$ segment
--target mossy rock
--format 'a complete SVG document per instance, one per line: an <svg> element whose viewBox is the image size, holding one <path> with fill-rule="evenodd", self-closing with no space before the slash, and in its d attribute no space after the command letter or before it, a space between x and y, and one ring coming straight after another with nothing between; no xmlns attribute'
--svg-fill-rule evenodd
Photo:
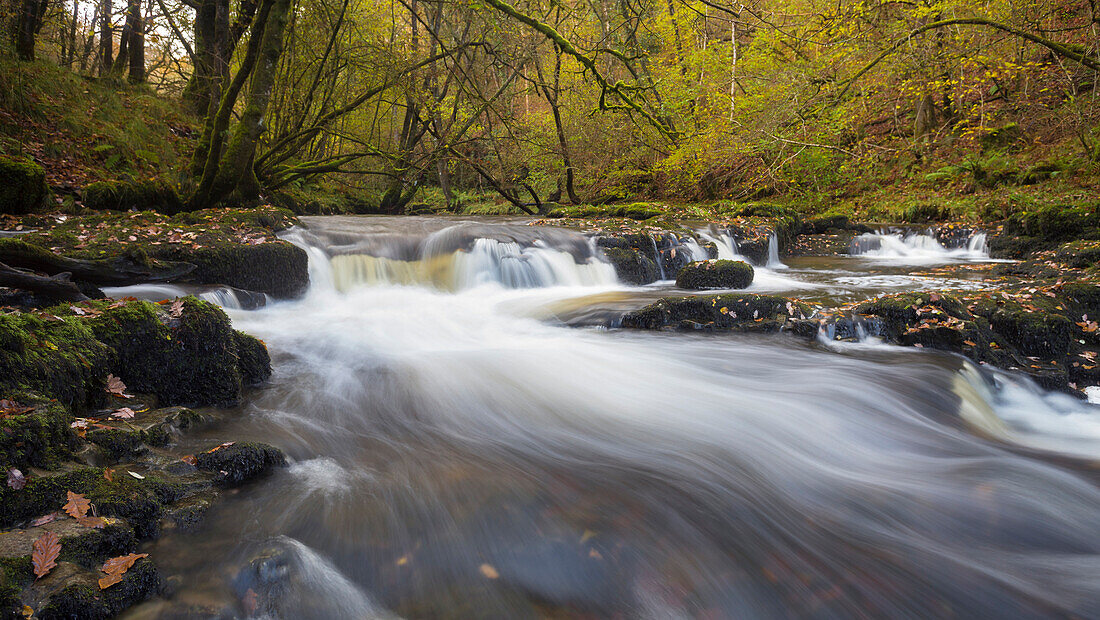
<svg viewBox="0 0 1100 620"><path fill-rule="evenodd" d="M81 525L75 520L67 516L44 525L5 533L0 539L0 557L13 562L26 557L28 565L33 542L48 531L57 535L61 543L61 550L58 560L77 564L86 568L98 568L106 559L134 552L137 548L138 542L132 527L120 519L108 518L106 525L100 528L92 528Z"/></svg>
<svg viewBox="0 0 1100 620"><path fill-rule="evenodd" d="M90 184L83 189L82 199L84 206L94 210L139 211L151 210L168 215L174 215L183 212L186 208L173 187L165 181L153 179L137 181L103 181Z"/></svg>
<svg viewBox="0 0 1100 620"><path fill-rule="evenodd" d="M40 584L36 584L35 590L43 591L44 604L37 610L36 617L45 620L103 620L114 616L140 602L158 595L163 588L163 581L154 563L146 557L137 561L125 574L120 582L102 590L98 587L97 578L103 573L82 569L67 563L60 564Z"/></svg>
<svg viewBox="0 0 1100 620"><path fill-rule="evenodd" d="M235 487L270 474L275 468L286 466L286 458L281 450L267 444L246 442L238 443L222 448L218 448L197 455L196 465L199 470L214 473L216 485L224 487Z"/></svg>
<svg viewBox="0 0 1100 620"><path fill-rule="evenodd" d="M101 455L105 461L113 464L125 459L136 455L144 451L144 434L140 431L118 428L98 428L87 432L85 439L97 447Z"/></svg>
<svg viewBox="0 0 1100 620"><path fill-rule="evenodd" d="M677 287L687 289L743 289L751 285L754 277L753 267L742 261L720 260L694 262L686 266L679 271L676 282Z"/></svg>
<svg viewBox="0 0 1100 620"><path fill-rule="evenodd" d="M309 287L308 256L304 250L290 243L281 240L254 245L245 245L234 243L226 243L196 248L175 245L150 248L150 255L160 259L193 263L197 268L185 277L183 281L206 284L223 284L237 288L264 293L283 299L301 297Z"/></svg>
<svg viewBox="0 0 1100 620"><path fill-rule="evenodd" d="M723 294L674 298L664 298L639 310L628 313L622 317L622 327L641 329L659 329L670 327L680 328L771 332L785 329L790 321L806 319L814 314L813 308L801 302L782 297L751 294Z"/></svg>
<svg viewBox="0 0 1100 620"><path fill-rule="evenodd" d="M1033 211L1015 213L1005 222L1004 231L1007 235L1035 237L1047 245L1084 238L1096 238L1098 225L1100 227L1100 213L1095 205L1072 206L1068 205L1048 205Z"/></svg>
<svg viewBox="0 0 1100 620"><path fill-rule="evenodd" d="M44 205L48 192L44 169L36 163L29 160L0 156L0 213L15 214L31 213Z"/></svg>
<svg viewBox="0 0 1100 620"><path fill-rule="evenodd" d="M265 344L257 338L234 330L234 336L236 343L239 369L243 385L252 386L260 384L268 380L272 372L270 357Z"/></svg>
<svg viewBox="0 0 1100 620"><path fill-rule="evenodd" d="M11 527L60 509L66 503L67 491L84 494L94 504L99 515L121 517L132 526L137 537L143 539L157 537L164 504L178 498L179 490L172 484L150 475L140 481L120 471L114 472L110 481L105 478L103 468L83 468L71 472L50 476L36 476L28 478L26 486L18 491L5 486L0 489L0 527Z"/></svg>
<svg viewBox="0 0 1100 620"><path fill-rule="evenodd" d="M92 330L78 317L60 317L55 313L46 312L41 314L17 313L0 315L0 394L20 392L34 392L55 398L71 408L80 409L99 406L103 403L110 350L97 340Z"/></svg>
<svg viewBox="0 0 1100 620"><path fill-rule="evenodd" d="M25 469L29 467L49 468L57 465L60 461L71 457L78 444L77 437L70 427L74 417L56 401L19 399L20 405L35 406L34 410L22 415L10 415L0 420L0 471L5 471L9 468Z"/></svg>
<svg viewBox="0 0 1100 620"><path fill-rule="evenodd" d="M235 403L240 399L242 382L253 381L270 373L269 361L256 345L261 343L240 336L231 328L229 319L218 306L192 297L182 298L182 308L178 317L173 317L163 307L147 302L132 302L116 308L107 307L101 314L88 320L95 335L113 351L112 370L131 390L154 394L166 405L226 405ZM243 341L246 349L242 361L239 346Z"/></svg>
<svg viewBox="0 0 1100 620"><path fill-rule="evenodd" d="M659 277L658 268L654 260L645 255L641 251L630 248L609 247L604 249L604 254L616 269L616 273L620 281L628 284L643 285L657 281Z"/></svg>

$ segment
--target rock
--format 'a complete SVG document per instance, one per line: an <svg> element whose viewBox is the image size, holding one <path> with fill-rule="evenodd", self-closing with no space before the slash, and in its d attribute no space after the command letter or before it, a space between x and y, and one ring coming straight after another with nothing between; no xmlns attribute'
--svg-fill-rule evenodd
<svg viewBox="0 0 1100 620"><path fill-rule="evenodd" d="M13 214L25 214L36 210L44 204L48 193L44 169L36 163L29 160L0 156L0 213Z"/></svg>
<svg viewBox="0 0 1100 620"><path fill-rule="evenodd" d="M676 279L677 287L687 289L743 289L751 285L754 275L753 267L744 262L727 260L711 260L691 263L680 270Z"/></svg>
<svg viewBox="0 0 1100 620"><path fill-rule="evenodd" d="M94 210L141 211L150 210L169 215L173 215L183 212L186 208L173 187L165 181L152 179L135 181L103 181L90 184L84 188L82 199L84 206Z"/></svg>
<svg viewBox="0 0 1100 620"><path fill-rule="evenodd" d="M107 519L107 525L97 529L83 526L67 515L63 515L55 521L41 526L7 532L0 536L0 558L13 561L23 558L29 563L33 543L47 531L52 532L58 536L61 542L59 561L71 562L87 568L96 568L109 558L127 554L136 551L138 543L133 530L126 522L118 519Z"/></svg>
<svg viewBox="0 0 1100 620"><path fill-rule="evenodd" d="M151 256L162 259L196 264L196 269L180 281L202 284L223 284L234 287L268 294L280 299L297 298L304 294L309 285L308 256L301 248L285 241L273 241L255 245L244 245L237 243L229 243L193 248L185 246L163 246L150 252Z"/></svg>
<svg viewBox="0 0 1100 620"><path fill-rule="evenodd" d="M702 329L753 331L778 331L793 327L792 320L809 318L815 311L803 302L775 296L748 294L724 294L676 298L664 298L655 303L623 316L621 324L623 328L660 329L668 327L679 327L687 329Z"/></svg>
<svg viewBox="0 0 1100 620"><path fill-rule="evenodd" d="M137 480L121 470L115 470L111 480L105 479L103 468L81 468L67 473L29 477L25 489L16 491L4 486L0 488L0 527L10 527L58 510L65 504L67 491L83 494L92 502L100 516L115 516L126 520L133 528L136 536L141 539L154 538L159 534L159 522L163 512L164 504L177 499L180 491L177 486L153 474L145 475L145 479Z"/></svg>
<svg viewBox="0 0 1100 620"><path fill-rule="evenodd" d="M218 448L197 455L197 468L203 471L215 473L214 483L219 486L232 488L268 475L276 468L286 466L286 458L283 452L277 448L266 444L246 442L238 443L222 448Z"/></svg>
<svg viewBox="0 0 1100 620"><path fill-rule="evenodd" d="M101 590L98 585L98 579L103 573L86 569L67 563L61 563L48 575L29 589L28 594L37 617L46 620L56 619L79 620L100 620L114 616L136 604L157 595L163 584L160 575L152 561L147 558L138 560L124 575L121 582Z"/></svg>
<svg viewBox="0 0 1100 620"><path fill-rule="evenodd" d="M240 399L242 385L264 379L270 374L270 362L261 343L232 331L228 317L218 306L190 297L182 299L182 307L177 317L157 304L135 301L116 308L107 307L101 314L88 320L96 336L114 352L111 369L132 391L153 393L164 403L189 405L234 404Z"/></svg>
<svg viewBox="0 0 1100 620"><path fill-rule="evenodd" d="M0 315L0 394L32 392L57 399L67 406L78 408L95 407L104 402L109 349L97 339L84 320L74 317L59 317L54 314L13 313Z"/></svg>
<svg viewBox="0 0 1100 620"><path fill-rule="evenodd" d="M615 267L619 280L627 284L644 285L657 281L659 277L658 267L652 259L644 255L641 251L629 248L612 248L604 248L604 254Z"/></svg>
<svg viewBox="0 0 1100 620"><path fill-rule="evenodd" d="M77 445L77 438L70 428L73 418L59 403L39 398L19 398L20 405L36 407L24 415L9 415L0 419L0 471L15 468L25 470L29 467L47 468L57 465L60 461L70 458Z"/></svg>

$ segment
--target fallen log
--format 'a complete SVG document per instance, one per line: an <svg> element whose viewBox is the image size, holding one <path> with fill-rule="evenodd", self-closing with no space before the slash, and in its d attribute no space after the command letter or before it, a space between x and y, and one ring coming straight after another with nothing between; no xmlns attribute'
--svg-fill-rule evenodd
<svg viewBox="0 0 1100 620"><path fill-rule="evenodd" d="M10 266L51 274L70 273L72 279L97 285L111 285L118 286L154 282L163 282L177 279L193 271L197 267L192 263L154 260L146 257L121 256L109 259L87 260L69 258L55 254L44 248L30 244L18 239L0 239L0 261Z"/></svg>
<svg viewBox="0 0 1100 620"><path fill-rule="evenodd" d="M71 273L60 273L49 277L37 275L29 272L16 269L0 261L0 286L29 291L50 301L65 302L76 302L85 301L90 298L81 292L75 283L71 281Z"/></svg>

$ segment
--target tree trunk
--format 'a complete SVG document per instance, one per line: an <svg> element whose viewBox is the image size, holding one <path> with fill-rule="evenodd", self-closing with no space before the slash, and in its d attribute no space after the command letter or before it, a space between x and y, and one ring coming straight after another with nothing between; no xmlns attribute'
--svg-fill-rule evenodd
<svg viewBox="0 0 1100 620"><path fill-rule="evenodd" d="M73 0L72 13L72 18L68 35L68 54L65 59L65 66L71 70L76 58L76 35L78 26L80 10L80 0Z"/></svg>
<svg viewBox="0 0 1100 620"><path fill-rule="evenodd" d="M113 63L113 30L111 22L113 10L113 6L112 0L103 0L100 18L100 76L105 77L109 75L112 69Z"/></svg>
<svg viewBox="0 0 1100 620"><path fill-rule="evenodd" d="M134 83L145 83L145 59L144 36L145 30L141 12L141 0L129 0L130 4L128 14L127 21L130 32L129 67L129 82Z"/></svg>
<svg viewBox="0 0 1100 620"><path fill-rule="evenodd" d="M48 5L48 0L23 0L19 5L19 11L15 18L13 28L14 41L17 57L23 61L33 61L35 57L35 47L37 35L41 28Z"/></svg>
<svg viewBox="0 0 1100 620"><path fill-rule="evenodd" d="M240 71L251 73L247 101L239 121L231 130L224 149L212 170L209 164L213 157L209 157L195 201L203 206L210 206L220 202L238 189L249 195L258 188L252 168L258 139L265 130L264 119L273 90L279 62L283 49L283 37L290 14L291 0L272 0L268 14L257 14L252 36L262 35L257 48L251 49L253 66L247 68L243 65ZM229 110L224 108L233 104L223 100L218 113L227 124Z"/></svg>

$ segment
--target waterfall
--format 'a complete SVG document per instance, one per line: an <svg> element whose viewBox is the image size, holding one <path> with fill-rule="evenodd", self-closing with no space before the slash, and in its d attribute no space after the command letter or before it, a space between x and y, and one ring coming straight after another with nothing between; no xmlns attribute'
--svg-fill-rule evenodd
<svg viewBox="0 0 1100 620"><path fill-rule="evenodd" d="M782 263L779 257L778 243L776 235L773 233L769 235L768 248L768 257L766 266L771 269L785 269L789 267Z"/></svg>
<svg viewBox="0 0 1100 620"><path fill-rule="evenodd" d="M949 249L944 247L929 230L922 232L891 232L865 233L854 238L849 249L850 255L909 263L927 263L989 259L985 233L977 233L971 236L965 248Z"/></svg>

